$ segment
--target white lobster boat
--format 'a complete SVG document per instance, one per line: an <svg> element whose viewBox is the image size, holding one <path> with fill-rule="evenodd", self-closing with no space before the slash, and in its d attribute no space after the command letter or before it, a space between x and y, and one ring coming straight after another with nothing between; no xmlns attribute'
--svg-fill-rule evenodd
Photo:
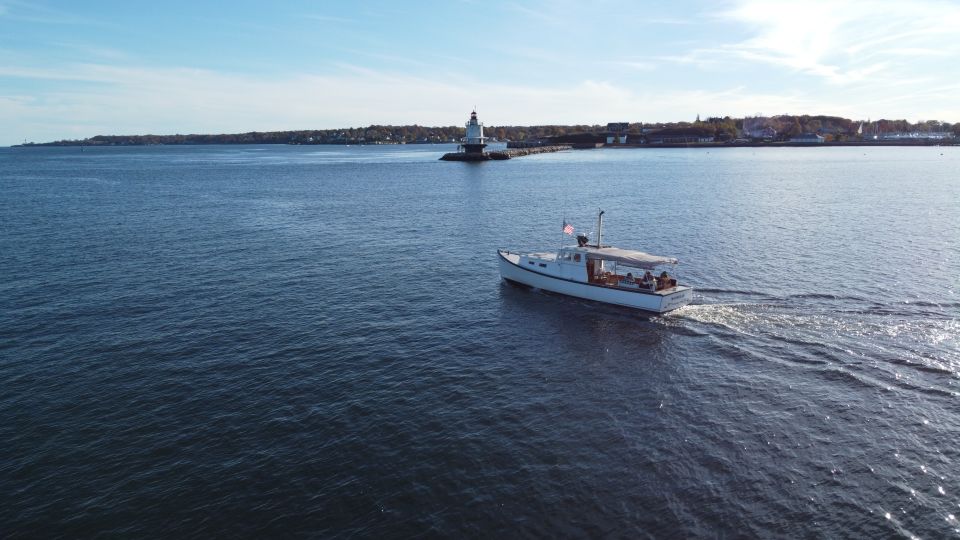
<svg viewBox="0 0 960 540"><path fill-rule="evenodd" d="M649 271L678 264L678 259L602 245L602 210L599 219L596 245L587 244L587 236L578 235L578 245L561 247L558 252L520 253L498 250L500 274L504 280L544 290L595 301L638 309L659 314L673 310L690 303L693 296L693 288L679 284L666 271L655 277Z"/></svg>

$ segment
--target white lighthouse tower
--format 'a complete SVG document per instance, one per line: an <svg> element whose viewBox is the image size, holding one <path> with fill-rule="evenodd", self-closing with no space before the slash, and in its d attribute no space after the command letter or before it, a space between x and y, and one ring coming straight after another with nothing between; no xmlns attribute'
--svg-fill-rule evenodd
<svg viewBox="0 0 960 540"><path fill-rule="evenodd" d="M484 141L486 139L483 135L483 124L478 121L475 109L471 114L470 119L466 124L466 139L463 145L464 149L467 154L482 154L483 150L486 145Z"/></svg>

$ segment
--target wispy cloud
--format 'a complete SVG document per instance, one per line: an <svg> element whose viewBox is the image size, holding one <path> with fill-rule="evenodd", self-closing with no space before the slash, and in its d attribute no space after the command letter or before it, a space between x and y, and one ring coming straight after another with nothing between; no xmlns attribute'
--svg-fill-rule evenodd
<svg viewBox="0 0 960 540"><path fill-rule="evenodd" d="M109 134L206 132L210 133L359 126L377 123L443 125L460 124L472 105L480 106L488 125L557 124L600 124L620 118L654 121L693 117L697 113L712 115L795 112L856 113L856 106L801 94L753 93L741 86L724 89L664 92L657 89L631 87L600 80L585 79L567 86L498 84L469 78L426 78L354 67L332 75L301 75L268 78L198 69L123 67L100 64L78 64L51 69L2 67L0 75L90 83L31 95L0 95L0 124L26 126L24 133L6 132L0 143L12 144L27 138L36 141Z"/></svg>
<svg viewBox="0 0 960 540"><path fill-rule="evenodd" d="M71 11L56 9L33 2L24 2L16 0L9 0L0 6L0 15L9 20L25 22L56 25L99 24L97 21Z"/></svg>
<svg viewBox="0 0 960 540"><path fill-rule="evenodd" d="M394 63L398 63L419 66L423 66L428 64L423 61L403 56L387 54L359 49L343 48L338 49L338 50L352 54L389 62Z"/></svg>
<svg viewBox="0 0 960 540"><path fill-rule="evenodd" d="M302 15L302 18L314 20L323 22L346 23L350 23L357 22L353 20L353 19L335 16L312 14Z"/></svg>
<svg viewBox="0 0 960 540"><path fill-rule="evenodd" d="M484 119L489 124L560 123L594 123L622 117L623 111L634 109L643 101L626 88L601 81L586 80L568 87L543 87L497 84L467 79L437 80L358 68L338 75L302 75L267 80L250 76L184 68L151 69L85 64L53 69L3 67L0 75L87 82L97 86L76 85L73 89L53 91L30 97L0 96L0 121L7 125L30 125L28 133L5 133L6 143L15 143L24 137L40 141L72 136L90 136L100 133L148 133L217 132L344 127L376 123L452 125L461 123L473 104L488 112ZM84 133L47 131L54 118L58 125L84 129Z"/></svg>
<svg viewBox="0 0 960 540"><path fill-rule="evenodd" d="M77 81L90 82L114 82L113 78L102 78L91 72L85 72L82 65L75 65L69 69L60 69L38 68L23 66L11 66L0 66L0 77L41 80Z"/></svg>
<svg viewBox="0 0 960 540"><path fill-rule="evenodd" d="M488 46L488 50L503 57L512 61L522 60L545 64L567 64L571 58L569 54L548 48L525 45L507 45L493 44Z"/></svg>
<svg viewBox="0 0 960 540"><path fill-rule="evenodd" d="M554 25L559 25L564 23L565 19L555 15L551 6L545 6L541 8L533 7L533 8L517 3L511 3L504 4L505 8L509 10L545 24Z"/></svg>
<svg viewBox="0 0 960 540"><path fill-rule="evenodd" d="M658 25L674 25L683 26L695 24L697 22L689 18L652 17L651 17L649 18L644 18L642 22Z"/></svg>
<svg viewBox="0 0 960 540"><path fill-rule="evenodd" d="M894 78L902 57L917 56L918 51L939 51L944 55L956 55L957 45L953 38L960 20L960 5L939 2L894 2L885 0L868 2L833 2L818 0L803 2L779 2L746 0L717 15L722 19L746 26L754 34L749 39L710 50L703 49L693 52L693 58L707 58L724 55L749 61L762 62L819 77L833 84L848 84L861 81L864 77L888 72Z"/></svg>
<svg viewBox="0 0 960 540"><path fill-rule="evenodd" d="M456 64L464 65L468 64L469 60L464 57L441 53L433 52L429 52L427 53L430 57Z"/></svg>
<svg viewBox="0 0 960 540"><path fill-rule="evenodd" d="M62 28L20 24L24 16L60 25L77 17L15 0L0 0L0 24L16 28L25 39L8 40L0 51L0 126L0 143L113 133L219 132L307 128L331 128L381 123L460 124L473 104L481 108L487 125L553 123L603 124L612 120L674 120L704 115L803 113L960 121L956 83L960 78L960 43L954 37L960 22L960 4L923 0L907 3L886 1L785 3L750 0L696 4L688 20L682 11L604 4L588 7L574 2L497 4L513 16L500 28L483 31L475 46L422 51L424 39L388 24L400 16L364 5L314 17L316 27L379 19L386 31L368 24L349 28L350 39L321 40L288 17L239 16L221 22L219 28L242 53L225 58L210 55L161 54L140 43L125 54L131 32L61 32ZM240 46L284 34L285 63L268 51ZM65 37L30 40L31 29ZM542 17L568 27L558 31ZM201 22L202 11L193 13L192 23ZM646 23L648 32L630 33ZM449 40L443 32L430 41ZM189 61L208 69L189 69ZM673 26L654 29L649 23ZM137 65L148 60L160 65Z"/></svg>
<svg viewBox="0 0 960 540"><path fill-rule="evenodd" d="M622 60L613 60L605 61L602 63L621 68L625 68L637 71L654 71L657 67L657 63L652 61L646 60L620 59Z"/></svg>
<svg viewBox="0 0 960 540"><path fill-rule="evenodd" d="M127 52L119 49L75 41L57 41L49 44L68 50L73 53L93 60L110 61L130 60L130 56Z"/></svg>
<svg viewBox="0 0 960 540"><path fill-rule="evenodd" d="M894 48L880 49L877 51L878 55L883 55L903 57L933 57L942 58L951 56L955 53L949 50L917 47L901 47L899 48Z"/></svg>

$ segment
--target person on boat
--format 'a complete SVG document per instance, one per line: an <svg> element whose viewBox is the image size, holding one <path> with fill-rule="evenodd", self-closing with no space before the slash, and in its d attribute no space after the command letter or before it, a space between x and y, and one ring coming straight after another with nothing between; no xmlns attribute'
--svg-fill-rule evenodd
<svg viewBox="0 0 960 540"><path fill-rule="evenodd" d="M671 285L671 280L667 272L663 271L660 276L659 279L660 288L663 289L669 288Z"/></svg>
<svg viewBox="0 0 960 540"><path fill-rule="evenodd" d="M656 280L652 273L648 269L644 274L641 280L641 285L645 288L651 289L655 289L656 285Z"/></svg>

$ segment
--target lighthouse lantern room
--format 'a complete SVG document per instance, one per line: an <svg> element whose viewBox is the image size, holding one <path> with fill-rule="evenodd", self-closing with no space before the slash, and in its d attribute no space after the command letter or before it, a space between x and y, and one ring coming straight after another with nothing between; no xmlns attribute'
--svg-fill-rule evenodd
<svg viewBox="0 0 960 540"><path fill-rule="evenodd" d="M466 137L463 146L465 152L469 154L482 154L484 147L486 146L485 141L486 137L483 136L483 124L478 121L475 109L471 114L470 119L466 124Z"/></svg>

